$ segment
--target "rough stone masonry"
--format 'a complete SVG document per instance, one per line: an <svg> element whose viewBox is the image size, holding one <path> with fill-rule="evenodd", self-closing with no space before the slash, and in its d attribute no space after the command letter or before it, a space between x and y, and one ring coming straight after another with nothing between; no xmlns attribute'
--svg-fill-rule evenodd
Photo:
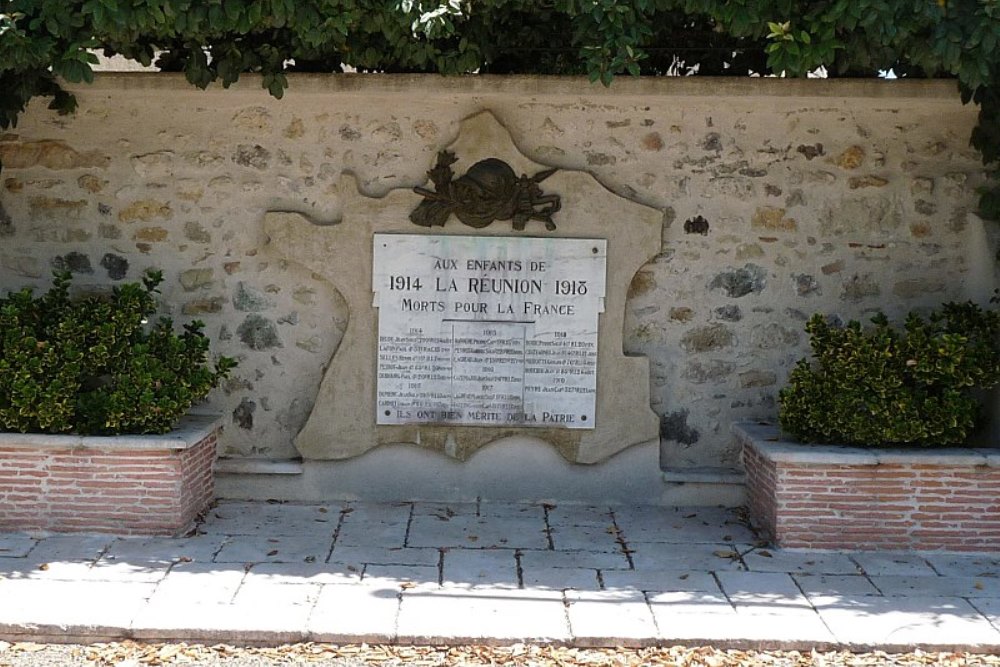
<svg viewBox="0 0 1000 667"><path fill-rule="evenodd" d="M205 320L217 353L239 357L240 366L208 406L228 416L219 454L254 459L287 459L299 456L292 441L309 417L324 370L337 350L349 315L342 297L322 276L269 250L262 222L265 211L288 210L340 225L342 175L354 174L361 193L376 202L392 190L423 184L437 152L454 140L463 119L487 109L507 128L519 150L537 164L587 172L616 194L662 211L661 242L632 280L624 323L624 352L650 358L652 407L661 419L661 466L735 466L739 456L728 430L734 420L775 416L777 392L794 361L808 352L803 323L815 311L845 319L864 318L881 308L893 317L951 299L987 299L996 281L991 230L973 214L983 168L967 143L977 110L960 104L952 82L819 81L659 79L620 80L607 90L578 80L537 77L447 79L427 76L293 76L285 100L272 100L251 76L230 91L197 91L175 75L100 75L95 85L78 88L80 111L64 118L34 103L16 129L0 136L0 289L46 288L52 268L72 270L84 286L109 286L137 278L150 266L165 271L161 310L179 321Z"/></svg>

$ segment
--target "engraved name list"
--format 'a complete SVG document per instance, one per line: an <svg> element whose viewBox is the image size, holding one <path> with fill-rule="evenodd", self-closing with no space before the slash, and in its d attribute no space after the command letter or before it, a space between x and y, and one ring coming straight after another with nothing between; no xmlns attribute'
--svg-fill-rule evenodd
<svg viewBox="0 0 1000 667"><path fill-rule="evenodd" d="M377 424L435 423L492 426L594 428L597 379L598 321L605 304L606 241L587 239L429 235L376 234L374 240L373 289L378 317Z"/></svg>

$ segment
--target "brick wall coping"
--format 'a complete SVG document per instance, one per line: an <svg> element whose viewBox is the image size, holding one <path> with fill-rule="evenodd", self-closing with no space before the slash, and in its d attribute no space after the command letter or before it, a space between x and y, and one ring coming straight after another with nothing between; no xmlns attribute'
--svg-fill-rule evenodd
<svg viewBox="0 0 1000 667"><path fill-rule="evenodd" d="M182 418L175 429L167 434L106 436L85 436L68 434L0 433L0 446L12 448L51 449L84 449L101 451L170 450L178 451L188 449L201 441L220 426L222 419L220 415L198 414L189 414Z"/></svg>
<svg viewBox="0 0 1000 667"><path fill-rule="evenodd" d="M765 459L776 463L863 466L886 464L938 465L1000 468L1000 448L898 448L872 449L853 446L808 444L797 442L782 434L778 425L765 422L744 422L733 424L732 431L741 445L754 447Z"/></svg>

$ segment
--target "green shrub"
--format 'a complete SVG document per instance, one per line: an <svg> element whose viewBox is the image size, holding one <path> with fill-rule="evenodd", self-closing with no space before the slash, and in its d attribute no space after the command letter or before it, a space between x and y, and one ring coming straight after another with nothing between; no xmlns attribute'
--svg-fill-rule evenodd
<svg viewBox="0 0 1000 667"><path fill-rule="evenodd" d="M856 320L843 327L832 326L821 315L814 315L807 324L814 360L800 359L790 375L789 385L779 393L781 429L803 441L879 446L902 445L942 446L962 444L975 424L981 407L971 391L990 387L1000 382L1000 313L969 303L948 303L925 319L910 313L901 332L891 327L883 314L872 319L873 326L865 331Z"/></svg>
<svg viewBox="0 0 1000 667"><path fill-rule="evenodd" d="M163 318L151 326L144 326L156 309L154 294L162 279L162 273L148 270L141 284L131 283L115 288L110 296L69 297L70 273L56 271L53 288L38 298L28 288L0 299L0 430L55 433L72 432L83 434L162 433L169 431L194 403L202 399L236 365L234 360L221 356L213 369L206 363L209 341L202 333L203 324L197 321L185 326L181 336L174 333L171 320Z"/></svg>

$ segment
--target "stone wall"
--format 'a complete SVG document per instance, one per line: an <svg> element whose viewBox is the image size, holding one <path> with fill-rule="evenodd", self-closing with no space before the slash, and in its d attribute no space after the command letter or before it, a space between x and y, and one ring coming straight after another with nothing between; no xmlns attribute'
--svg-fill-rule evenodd
<svg viewBox="0 0 1000 667"><path fill-rule="evenodd" d="M292 440L309 416L322 375L338 347L348 314L343 300L326 280L269 247L261 220L268 210L298 211L320 222L351 224L341 217L343 173L353 174L363 195L375 198L422 183L437 151L455 139L461 120L488 109L510 132L519 150L537 163L590 173L608 190L663 211L660 248L632 282L625 321L625 352L650 357L652 408L661 416L662 468L738 466L739 453L728 432L733 420L775 416L776 394L794 361L808 352L803 323L815 311L848 320L884 309L893 317L949 299L987 299L996 281L992 232L973 213L982 172L978 154L967 145L977 110L961 105L953 82L696 79L620 80L609 90L572 79L409 76L293 76L285 100L272 100L251 77L229 91L197 91L172 74L107 74L77 92L81 107L74 116L60 117L38 102L0 142L0 290L45 286L52 267L68 267L83 285L110 285L138 278L148 266L164 269L163 311L179 321L202 318L218 352L239 357L240 367L210 401L231 422L219 444L222 456L284 460L298 456Z"/></svg>

